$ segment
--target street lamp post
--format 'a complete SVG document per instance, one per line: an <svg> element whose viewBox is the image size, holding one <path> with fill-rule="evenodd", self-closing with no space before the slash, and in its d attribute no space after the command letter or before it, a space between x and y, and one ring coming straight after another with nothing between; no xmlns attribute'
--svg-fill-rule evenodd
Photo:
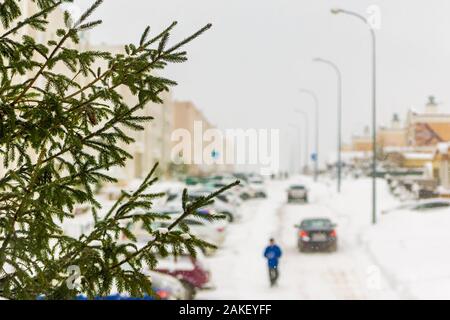
<svg viewBox="0 0 450 320"><path fill-rule="evenodd" d="M294 109L295 112L300 114L303 118L305 123L305 133L304 140L305 138L304 159L304 165L306 169L308 167L309 157L310 152L309 151L309 121L308 114L302 110L298 109Z"/></svg>
<svg viewBox="0 0 450 320"><path fill-rule="evenodd" d="M293 152L295 153L291 154L291 162L293 162L292 168L292 173L295 174L296 172L296 164L294 163L300 163L300 156L296 159L297 152ZM301 139L301 128L299 125L290 123L289 126L297 132L299 142ZM299 153L298 154L300 155L300 149L298 148ZM295 150L296 148L292 149ZM293 158L293 161L292 160Z"/></svg>
<svg viewBox="0 0 450 320"><path fill-rule="evenodd" d="M337 192L340 193L341 189L342 167L342 160L341 156L342 144L342 77L341 72L337 65L331 61L324 59L320 58L316 58L312 61L324 63L332 67L336 73L337 77L337 114L338 114L337 118L338 122L337 129L337 165L336 163L337 169Z"/></svg>
<svg viewBox="0 0 450 320"><path fill-rule="evenodd" d="M376 168L377 164L376 151L376 134L377 130L376 125L376 96L377 92L376 81L376 39L375 32L373 28L365 17L360 14L350 11L338 8L335 8L330 10L334 14L346 14L357 18L366 24L369 28L371 36L372 44L372 110L372 223L376 224L377 217L376 216Z"/></svg>
<svg viewBox="0 0 450 320"><path fill-rule="evenodd" d="M315 122L316 120L315 129L315 150L314 169L314 180L316 183L318 179L319 167L319 115L319 102L317 96L313 91L302 88L301 87L300 92L303 93L307 94L312 97L314 101L315 115Z"/></svg>

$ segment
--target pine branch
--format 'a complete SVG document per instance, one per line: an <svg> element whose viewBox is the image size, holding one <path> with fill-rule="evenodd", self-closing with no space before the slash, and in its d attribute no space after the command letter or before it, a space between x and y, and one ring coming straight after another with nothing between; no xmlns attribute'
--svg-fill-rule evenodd
<svg viewBox="0 0 450 320"><path fill-rule="evenodd" d="M28 83L25 87L22 92L11 104L11 106L13 106L17 103L25 96L28 91L32 87L39 77L43 72L48 65L50 61L61 47L65 41L69 38L70 34L70 31L64 35L45 62L38 71L35 75Z"/></svg>
<svg viewBox="0 0 450 320"><path fill-rule="evenodd" d="M94 192L101 183L117 181L104 170L123 165L132 156L123 145L134 143L132 135L122 127L132 131L143 130L146 122L154 118L138 114L149 102L162 103L161 93L177 83L173 80L154 75L163 71L167 64L186 61L186 52L177 50L207 30L208 26L169 48L170 33L176 22L152 37L147 26L137 44L125 45L125 52L114 56L106 52L79 50L79 31L96 27L102 20L87 21L102 1L96 1L73 26L69 26L69 14L64 14L65 29L57 29L58 41L51 40L42 44L27 35L18 40L10 36L26 26L43 31L48 23L47 15L65 0L35 0L41 11L16 23L20 15L19 0L7 0L0 4L0 19L4 26L16 25L0 36L0 153L7 171L0 179L0 271L12 266L14 272L1 279L2 295L12 299L31 298L42 295L50 299L68 299L82 291L91 296L108 292L114 280L124 289L136 294L151 290L150 281L139 271L142 264L154 266L158 260L150 250L152 246L162 254L167 254L165 246L172 246L178 250L182 247L195 255L195 248L207 248L211 245L193 236L189 239L183 239L178 227L188 233L182 217L171 223L169 235L157 235L160 242L149 243L146 249L137 249L136 235L125 227L124 223L141 223L148 234L155 234L151 224L168 218L152 211L154 199L162 194L145 191L155 182L156 164L136 191L123 193L104 217L100 215L101 205ZM73 209L80 204L87 205L95 222L92 232L73 237L64 234L61 223L74 217ZM81 289L70 290L65 286L66 268L73 264L81 265L85 279ZM209 196L187 204L187 192L183 198L183 217L197 216L196 210L212 201ZM118 88L124 85L139 101L134 105L129 105ZM97 67L101 59L109 65L103 72ZM121 234L130 238L126 244L117 240ZM126 262L130 263L131 271L121 268ZM64 72L54 66L58 64L66 68ZM30 79L17 81L16 77L26 77ZM37 154L37 160L33 159L32 154Z"/></svg>
<svg viewBox="0 0 450 320"><path fill-rule="evenodd" d="M193 213L193 211L198 209L205 205L209 201L215 198L216 196L237 185L239 185L240 181L235 181L235 182L223 187L217 191L207 196L204 200L198 201L198 200L192 204L186 207L186 209L181 216L177 218L167 229L171 231L187 217ZM156 237L155 239L149 242L144 246L126 258L110 267L109 270L114 270L129 262L140 255L144 252L150 250L155 244L158 241Z"/></svg>
<svg viewBox="0 0 450 320"><path fill-rule="evenodd" d="M63 3L63 1L58 1L53 5L49 7L44 9L37 13L21 21L13 28L7 31L0 36L0 39L4 39L12 34L16 33L18 31L23 27L29 25L32 21L42 17L50 13L51 12Z"/></svg>

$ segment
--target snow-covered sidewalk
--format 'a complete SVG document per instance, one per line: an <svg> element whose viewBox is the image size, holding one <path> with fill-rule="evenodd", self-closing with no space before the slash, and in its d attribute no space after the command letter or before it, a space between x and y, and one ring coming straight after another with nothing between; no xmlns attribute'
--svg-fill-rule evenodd
<svg viewBox="0 0 450 320"><path fill-rule="evenodd" d="M376 226L368 229L363 238L365 244L379 265L389 276L397 291L401 293L403 298L418 299L450 299L450 256L448 252L450 241L450 210L446 209L441 210L419 211L407 211L391 212L380 217L379 222Z"/></svg>

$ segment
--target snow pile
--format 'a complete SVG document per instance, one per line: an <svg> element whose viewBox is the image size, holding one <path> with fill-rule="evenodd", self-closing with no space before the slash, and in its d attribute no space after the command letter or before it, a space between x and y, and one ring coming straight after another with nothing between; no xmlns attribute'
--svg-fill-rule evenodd
<svg viewBox="0 0 450 320"><path fill-rule="evenodd" d="M392 212L383 216L379 224L368 232L366 238L369 250L374 254L378 263L392 275L399 289L407 292L412 298L425 299L450 299L450 257L447 253L450 240L449 228L450 224L450 209L424 212L418 211L404 211Z"/></svg>
<svg viewBox="0 0 450 320"><path fill-rule="evenodd" d="M445 143L438 143L437 145L437 149L439 153L443 155L447 155L448 153L449 147L448 143L444 142Z"/></svg>
<svg viewBox="0 0 450 320"><path fill-rule="evenodd" d="M187 240L191 239L191 238L190 234L186 233L184 233L180 235L183 240Z"/></svg>
<svg viewBox="0 0 450 320"><path fill-rule="evenodd" d="M167 234L169 232L168 228L162 227L159 228L155 231L162 235Z"/></svg>

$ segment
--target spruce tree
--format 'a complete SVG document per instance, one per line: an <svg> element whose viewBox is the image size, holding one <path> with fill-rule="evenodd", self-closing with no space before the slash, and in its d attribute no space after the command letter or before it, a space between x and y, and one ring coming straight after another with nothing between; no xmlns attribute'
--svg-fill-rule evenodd
<svg viewBox="0 0 450 320"><path fill-rule="evenodd" d="M183 221L186 216L193 215L203 219L215 219L220 217L197 214L198 209L211 203L216 195L239 182L192 202L188 202L187 190L183 192L182 215L170 224L167 233L152 229L154 222L169 218L152 210L154 199L162 195L149 193L148 188L158 179L154 177L156 165L134 192L122 191L119 199L106 214L99 215L101 204L96 199L94 189L99 183L116 182L107 170L124 164L132 156L120 147L120 143L130 144L134 141L123 128L142 130L151 117L139 115L139 111L149 103L161 103L160 94L177 83L160 75L168 63L180 63L186 61L187 57L184 46L211 27L206 26L180 42L169 45L169 35L177 23L171 24L161 32L151 35L150 28L145 29L138 43L126 45L120 54L76 49L82 32L97 26L102 22L90 20L91 15L102 1L96 1L77 21L73 21L69 13L64 13L64 24L56 31L56 39L43 43L27 35L20 36L20 31L25 27L44 32L49 24L49 14L69 0L32 0L38 9L37 13L23 19L18 0L5 0L0 3L0 22L4 30L0 36L0 154L5 170L0 179L0 260L1 296L12 299L34 299L40 295L48 299L71 299L81 292L89 296L106 295L115 287L134 296L151 294L151 281L142 271L144 266L155 268L159 256L176 255L186 250L195 256L197 248L212 246L189 233L189 228ZM63 234L61 223L73 217L73 207L84 203L91 204L95 224L91 233L76 238ZM142 246L138 246L136 236L126 228L126 221L140 222L153 239ZM67 286L70 266L79 266L82 278L80 286ZM129 105L117 90L124 86L137 97L137 104ZM127 242L117 241L123 233L129 238ZM56 65L64 65L65 71L58 73Z"/></svg>

